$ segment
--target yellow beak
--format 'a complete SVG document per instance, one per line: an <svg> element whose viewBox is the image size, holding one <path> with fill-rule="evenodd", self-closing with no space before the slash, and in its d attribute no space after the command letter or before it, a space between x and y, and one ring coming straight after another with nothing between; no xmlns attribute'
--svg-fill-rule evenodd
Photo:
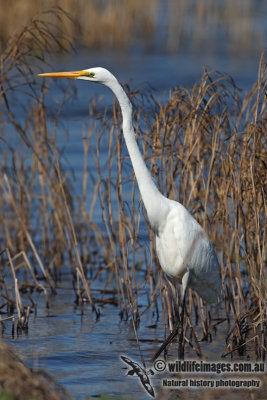
<svg viewBox="0 0 267 400"><path fill-rule="evenodd" d="M61 78L67 78L76 79L81 76L86 76L88 73L85 71L71 71L67 72L55 72L38 74L38 76L44 77Z"/></svg>

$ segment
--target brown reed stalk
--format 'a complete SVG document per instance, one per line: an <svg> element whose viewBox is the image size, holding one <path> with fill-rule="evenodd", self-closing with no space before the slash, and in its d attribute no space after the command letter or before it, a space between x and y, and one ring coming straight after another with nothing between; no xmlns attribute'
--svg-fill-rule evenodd
<svg viewBox="0 0 267 400"><path fill-rule="evenodd" d="M74 260L76 265L77 279L79 285L79 279L81 279L82 283L88 299L92 308L92 310L98 313L94 303L88 283L86 279L85 275L80 256L77 239L76 233L71 215L70 209L68 204L61 174L60 163L59 165L58 153L57 156L57 161L56 168L58 176L59 183L63 200L64 205L67 215L66 221L68 225L70 234L71 235L70 240L70 245L73 245L74 249ZM80 292L78 292L79 296L80 298Z"/></svg>
<svg viewBox="0 0 267 400"><path fill-rule="evenodd" d="M43 275L47 280L52 290L54 289L54 285L50 276L49 272L45 268L39 256L38 252L36 248L29 232L27 228L23 217L19 209L18 208L13 196L10 183L8 178L7 175L4 175L4 180L7 186L7 191L10 203L11 203L18 218L21 224L21 227L23 231L37 261L43 274Z"/></svg>
<svg viewBox="0 0 267 400"><path fill-rule="evenodd" d="M19 253L12 257L13 262L14 261L21 257L22 257L23 260L25 264L26 268L29 272L34 282L34 287L36 288L40 288L44 293L46 301L46 307L49 308L49 303L48 294L46 289L43 285L39 283L36 275L33 268L25 251L23 251Z"/></svg>
<svg viewBox="0 0 267 400"><path fill-rule="evenodd" d="M18 281L15 270L13 262L10 254L9 249L6 248L4 251L6 252L11 270L13 278L14 284L15 299L17 312L18 316L17 327L17 329L22 329L24 326L24 320L23 320L25 312L24 311L24 307L21 298L19 290Z"/></svg>

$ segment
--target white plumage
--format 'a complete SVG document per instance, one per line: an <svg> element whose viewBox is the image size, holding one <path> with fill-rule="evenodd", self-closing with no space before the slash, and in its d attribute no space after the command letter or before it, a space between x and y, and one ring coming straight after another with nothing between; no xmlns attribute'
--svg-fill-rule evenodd
<svg viewBox="0 0 267 400"><path fill-rule="evenodd" d="M187 285L193 289L207 302L213 304L220 302L221 284L218 261L214 250L204 230L182 205L172 200L166 199L168 203L169 209L165 219L160 225L156 237L156 242L157 252L160 264L163 270L174 283L181 282L186 272L189 273ZM183 289L186 289L183 284Z"/></svg>
<svg viewBox="0 0 267 400"><path fill-rule="evenodd" d="M171 286L176 314L179 310L176 301L175 286L178 282L182 282L184 296L188 286L192 288L207 302L213 304L219 303L221 298L221 283L219 263L212 245L203 229L184 207L179 203L164 197L157 188L138 148L132 123L132 105L123 89L117 80L110 72L103 68L92 68L88 70L59 73L40 74L41 76L60 77L80 79L101 83L110 88L118 99L121 108L123 120L123 133L141 194L150 224L156 235L156 243L157 253L161 267L166 274Z"/></svg>

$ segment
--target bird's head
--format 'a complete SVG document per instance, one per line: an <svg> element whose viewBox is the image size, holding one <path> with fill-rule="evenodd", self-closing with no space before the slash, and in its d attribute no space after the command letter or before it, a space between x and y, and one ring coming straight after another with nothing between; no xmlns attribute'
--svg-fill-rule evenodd
<svg viewBox="0 0 267 400"><path fill-rule="evenodd" d="M55 72L38 74L42 77L63 78L80 79L89 81L93 82L97 82L108 86L109 83L116 79L109 71L104 68L100 67L94 67L96 68L92 68L78 71L60 72Z"/></svg>

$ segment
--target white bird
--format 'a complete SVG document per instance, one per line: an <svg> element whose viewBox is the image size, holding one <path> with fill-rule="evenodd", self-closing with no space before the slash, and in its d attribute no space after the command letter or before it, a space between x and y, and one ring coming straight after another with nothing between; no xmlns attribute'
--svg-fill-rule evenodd
<svg viewBox="0 0 267 400"><path fill-rule="evenodd" d="M122 87L114 76L106 69L99 67L79 71L47 73L39 75L44 77L80 79L92 82L97 82L106 86L111 89L120 104L123 121L123 133L141 195L147 214L149 222L156 236L156 246L158 258L162 269L166 274L171 288L175 312L178 322L182 324L184 312L185 297L187 288L195 290L200 297L207 302L216 305L221 301L221 288L220 267L213 247L204 230L183 205L162 195L158 189L145 163L137 144L132 121L132 104ZM179 319L179 310L176 290L178 282L182 283L183 293L183 304L181 317ZM164 349L164 343L157 355ZM175 336L171 334L169 338ZM176 330L178 331L178 324Z"/></svg>

